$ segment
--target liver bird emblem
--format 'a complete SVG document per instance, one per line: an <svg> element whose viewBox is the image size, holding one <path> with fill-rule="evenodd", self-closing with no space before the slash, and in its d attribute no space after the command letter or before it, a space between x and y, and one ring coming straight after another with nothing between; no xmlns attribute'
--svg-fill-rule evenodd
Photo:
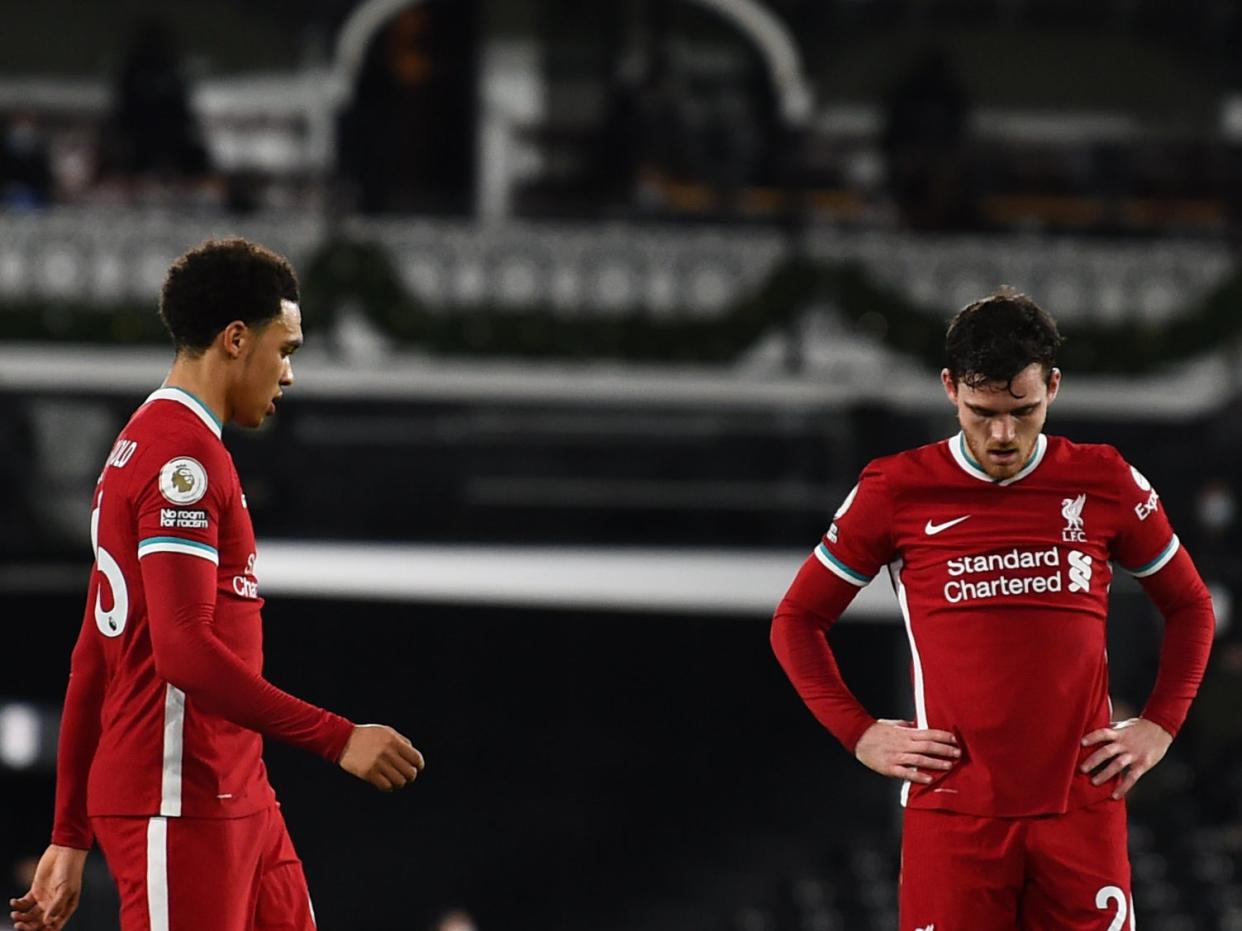
<svg viewBox="0 0 1242 931"><path fill-rule="evenodd" d="M1083 526L1083 520L1081 513L1085 504L1086 495L1084 493L1075 498L1063 498L1061 514L1067 523L1066 530L1081 530Z"/></svg>

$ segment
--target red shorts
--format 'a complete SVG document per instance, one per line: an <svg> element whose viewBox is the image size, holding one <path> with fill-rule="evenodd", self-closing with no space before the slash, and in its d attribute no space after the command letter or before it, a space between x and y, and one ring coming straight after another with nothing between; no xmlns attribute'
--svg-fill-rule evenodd
<svg viewBox="0 0 1242 931"><path fill-rule="evenodd" d="M905 809L900 890L900 931L1133 931L1134 923L1127 844L1125 803L1108 799L1064 814L1021 818L988 818L935 810Z"/></svg>
<svg viewBox="0 0 1242 931"><path fill-rule="evenodd" d="M315 925L305 877L278 807L274 806L253 815L232 819L93 817L91 823L120 893L122 931L313 931Z"/></svg>

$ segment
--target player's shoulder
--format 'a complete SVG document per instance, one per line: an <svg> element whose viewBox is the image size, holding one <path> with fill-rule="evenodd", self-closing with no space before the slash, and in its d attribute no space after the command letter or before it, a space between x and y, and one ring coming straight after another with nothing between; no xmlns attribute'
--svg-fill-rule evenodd
<svg viewBox="0 0 1242 931"><path fill-rule="evenodd" d="M153 393L134 413L121 435L121 441L133 444L132 458L138 474L163 469L170 463L184 459L191 471L201 469L204 473L219 474L222 480L232 471L232 460L222 441L220 424L202 402L180 389L162 388Z"/></svg>
<svg viewBox="0 0 1242 931"><path fill-rule="evenodd" d="M929 474L934 474L952 464L952 458L948 448L950 440L943 439L870 460L862 475L880 477L889 482L898 483L926 478Z"/></svg>
<svg viewBox="0 0 1242 931"><path fill-rule="evenodd" d="M1112 480L1120 469L1128 468L1128 464L1122 454L1115 446L1105 443L1079 443L1059 435L1047 435L1046 461L1056 469L1073 470L1080 477Z"/></svg>
<svg viewBox="0 0 1242 931"><path fill-rule="evenodd" d="M167 444L190 443L213 451L226 452L223 446L221 425L207 406L188 392L174 388L160 388L151 394L134 412L125 431L128 435L141 436L150 444Z"/></svg>

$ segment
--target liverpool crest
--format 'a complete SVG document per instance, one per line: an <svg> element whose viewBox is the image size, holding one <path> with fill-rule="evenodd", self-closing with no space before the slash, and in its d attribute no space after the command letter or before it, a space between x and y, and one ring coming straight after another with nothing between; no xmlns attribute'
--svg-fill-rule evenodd
<svg viewBox="0 0 1242 931"><path fill-rule="evenodd" d="M1082 543L1086 542L1086 538L1082 513L1087 495L1083 493L1075 498L1066 498L1062 500L1061 515L1067 521L1062 533L1063 541Z"/></svg>

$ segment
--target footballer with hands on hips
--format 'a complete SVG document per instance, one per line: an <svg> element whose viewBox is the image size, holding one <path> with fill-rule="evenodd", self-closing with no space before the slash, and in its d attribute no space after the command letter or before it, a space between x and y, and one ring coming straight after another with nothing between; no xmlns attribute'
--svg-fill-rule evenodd
<svg viewBox="0 0 1242 931"><path fill-rule="evenodd" d="M261 606L254 534L238 475L220 434L225 422L255 429L274 413L284 389L294 384L291 357L303 341L296 276L285 258L244 239L208 241L174 261L162 289L160 313L177 350L168 378L133 414L109 453L92 499L91 538L95 556L80 635L73 651L58 751L54 828L28 893L10 901L15 931L60 931L78 904L86 853L97 840L120 892L122 931L312 931L314 918L306 881L262 761L262 738L271 737L311 751L384 791L412 783L425 762L407 738L385 725L359 725L280 690L263 677Z"/></svg>
<svg viewBox="0 0 1242 931"><path fill-rule="evenodd" d="M1124 796L1165 754L1186 716L1205 669L1214 631L1211 599L1189 555L1179 541L1150 482L1112 446L1076 443L1043 432L1047 411L1062 385L1055 354L1061 341L1055 322L1027 296L1003 288L957 313L948 328L942 386L955 409L961 432L942 441L872 461L839 508L816 551L806 561L774 614L771 638L778 659L810 711L864 766L902 781L903 826L899 928L910 931L1096 931L1134 927ZM886 566L898 598L911 647L915 721L877 720L857 701L843 680L825 634L861 588ZM1111 722L1105 633L1112 561L1136 577L1165 619L1158 675L1140 717Z"/></svg>

